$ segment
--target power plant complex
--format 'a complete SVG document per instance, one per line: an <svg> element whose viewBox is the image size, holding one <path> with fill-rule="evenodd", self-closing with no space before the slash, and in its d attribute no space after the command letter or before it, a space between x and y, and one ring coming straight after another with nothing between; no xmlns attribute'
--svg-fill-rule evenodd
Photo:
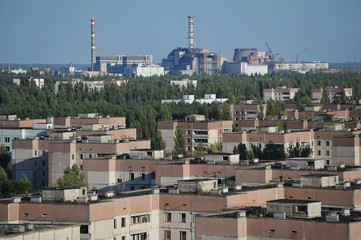
<svg viewBox="0 0 361 240"><path fill-rule="evenodd" d="M153 55L133 56L118 55L114 56L95 56L95 34L94 27L95 21L93 17L91 20L91 67L89 70L93 75L102 74L117 74L129 77L143 76L147 77L166 74L177 75L210 74L241 74L252 75L256 74L263 75L271 71L305 72L328 69L328 63L316 61L317 62L298 62L296 54L296 62L275 61L275 57L279 54L274 55L266 42L269 51L258 51L254 48L235 49L232 62L220 53L212 52L206 49L195 47L195 16L188 16L188 47L178 47L172 50L166 58L162 59L161 65L153 63Z"/></svg>

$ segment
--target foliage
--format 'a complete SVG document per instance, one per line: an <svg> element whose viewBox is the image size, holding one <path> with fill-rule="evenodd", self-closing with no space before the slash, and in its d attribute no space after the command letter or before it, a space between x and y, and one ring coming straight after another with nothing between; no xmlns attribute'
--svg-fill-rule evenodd
<svg viewBox="0 0 361 240"><path fill-rule="evenodd" d="M230 105L226 102L222 104L222 111L220 119L223 120L232 120L231 110L230 109Z"/></svg>
<svg viewBox="0 0 361 240"><path fill-rule="evenodd" d="M236 186L236 184L234 180L228 179L226 181L226 186L232 188Z"/></svg>
<svg viewBox="0 0 361 240"><path fill-rule="evenodd" d="M210 146L206 148L207 152L210 153L221 153L223 150L223 146L222 142L215 142L215 143L208 145Z"/></svg>
<svg viewBox="0 0 361 240"><path fill-rule="evenodd" d="M286 158L286 157L283 146L279 146L275 144L271 141L270 142L266 144L264 149L263 150L263 159L274 160L282 160Z"/></svg>
<svg viewBox="0 0 361 240"><path fill-rule="evenodd" d="M330 103L331 101L328 95L328 93L327 89L324 89L322 93L322 96L320 102L323 103Z"/></svg>
<svg viewBox="0 0 361 240"><path fill-rule="evenodd" d="M78 165L74 164L71 168L69 167L68 167L65 169L63 177L58 179L57 184L59 186L85 186L84 180L85 176L84 175L81 171L80 167Z"/></svg>
<svg viewBox="0 0 361 240"><path fill-rule="evenodd" d="M184 133L181 127L182 126L177 125L175 132L174 145L173 154L176 155L181 154L185 155L187 154L185 146L185 138Z"/></svg>
<svg viewBox="0 0 361 240"><path fill-rule="evenodd" d="M247 151L247 160L253 160L254 158L254 154L252 149L251 149Z"/></svg>
<svg viewBox="0 0 361 240"><path fill-rule="evenodd" d="M288 157L292 158L297 157L309 157L311 156L313 152L312 148L308 145L301 145L299 141L297 141L294 146L292 143L290 143L288 148L287 149Z"/></svg>
<svg viewBox="0 0 361 240"><path fill-rule="evenodd" d="M240 143L237 147L234 147L233 152L233 153L238 154L240 154L239 159L242 160L247 160L247 149L245 144L244 143Z"/></svg>
<svg viewBox="0 0 361 240"><path fill-rule="evenodd" d="M204 147L202 142L201 141L198 145L198 146L194 154L197 156L201 156L207 153L207 149Z"/></svg>
<svg viewBox="0 0 361 240"><path fill-rule="evenodd" d="M32 187L30 182L27 177L23 174L20 180L13 180L9 179L4 169L0 166L0 198L6 197L10 197L19 194L23 194L32 191Z"/></svg>
<svg viewBox="0 0 361 240"><path fill-rule="evenodd" d="M166 143L163 139L162 137L162 133L158 130L156 135L154 139L153 137L151 140L151 149L156 150L164 150L166 147Z"/></svg>
<svg viewBox="0 0 361 240"><path fill-rule="evenodd" d="M8 151L7 151L5 146L3 145L1 145L0 148L0 167L2 167L5 171L9 180L11 177L11 167L10 162L11 158Z"/></svg>
<svg viewBox="0 0 361 240"><path fill-rule="evenodd" d="M272 99L267 101L267 110L266 115L281 115L281 114L285 109L285 103L283 101L277 100L272 100Z"/></svg>

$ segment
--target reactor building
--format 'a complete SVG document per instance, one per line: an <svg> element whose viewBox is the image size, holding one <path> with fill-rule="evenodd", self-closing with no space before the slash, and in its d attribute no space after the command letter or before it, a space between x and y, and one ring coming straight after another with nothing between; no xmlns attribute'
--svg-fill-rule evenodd
<svg viewBox="0 0 361 240"><path fill-rule="evenodd" d="M222 71L222 66L226 58L219 53L213 53L206 49L198 48L195 47L194 22L194 16L188 16L188 47L185 48L179 47L171 51L165 59L162 59L162 65L166 73L173 75L186 74L186 75L201 74L220 74Z"/></svg>
<svg viewBox="0 0 361 240"><path fill-rule="evenodd" d="M107 74L121 74L127 77L134 76L143 76L147 77L155 75L164 75L164 68L158 65L153 63L153 55L135 56L127 56L123 55L111 56L95 56L95 33L94 28L95 22L94 18L91 18L91 68L89 69L92 73Z"/></svg>

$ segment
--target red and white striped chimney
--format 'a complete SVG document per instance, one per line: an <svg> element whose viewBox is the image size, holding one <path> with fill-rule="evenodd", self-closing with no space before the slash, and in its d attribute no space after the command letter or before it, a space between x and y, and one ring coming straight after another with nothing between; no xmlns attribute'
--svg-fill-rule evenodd
<svg viewBox="0 0 361 240"><path fill-rule="evenodd" d="M96 61L95 48L95 36L94 25L95 21L94 18L91 18L91 71L94 71L94 66Z"/></svg>

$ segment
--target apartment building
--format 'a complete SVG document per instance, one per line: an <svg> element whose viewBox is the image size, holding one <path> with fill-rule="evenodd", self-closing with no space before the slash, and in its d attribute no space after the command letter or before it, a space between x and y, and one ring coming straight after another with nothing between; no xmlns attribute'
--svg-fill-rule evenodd
<svg viewBox="0 0 361 240"><path fill-rule="evenodd" d="M48 129L52 129L53 125L44 119L37 119L33 120L27 119L23 120L19 119L16 115L0 115L0 145L4 145L7 151L12 155L12 143L13 139L22 139L38 137L42 136L46 136Z"/></svg>
<svg viewBox="0 0 361 240"><path fill-rule="evenodd" d="M24 198L11 202L4 200L0 202L0 222L13 223L47 223L67 225L80 224L80 239L87 239L175 239L179 240L194 239L196 227L195 222L195 216L200 213L220 212L224 209L257 204L265 206L267 201L277 199L283 199L283 187L276 184L271 184L263 187L246 188L239 190L230 190L223 188L217 188L212 192L200 194L191 192L183 193L166 189L142 190L119 194L109 193L97 196L91 194L86 197L80 197L72 201L44 200L45 196L40 197L32 197L30 201ZM80 192L82 196L87 193Z"/></svg>
<svg viewBox="0 0 361 240"><path fill-rule="evenodd" d="M199 143L202 143L204 147L206 147L217 142L223 142L223 133L228 133L232 131L232 121L187 121L187 119L192 119L188 117L190 116L185 116L186 121L176 122L178 121L160 122L157 123L158 130L160 130L163 138L166 143L166 153L171 153L174 147L174 140L176 127L179 126L181 127L184 133L186 140L186 150L188 154L192 154L198 147Z"/></svg>
<svg viewBox="0 0 361 240"><path fill-rule="evenodd" d="M130 150L130 154L126 154L115 156L116 155L111 156L107 155L103 157L89 158L83 159L83 170L86 179L86 183L91 187L96 187L100 192L111 191L121 192L149 188L155 185L155 165L160 162L160 159L163 159L163 151L159 150L146 150L140 149L138 150Z"/></svg>
<svg viewBox="0 0 361 240"><path fill-rule="evenodd" d="M327 90L328 96L331 102L333 102L335 97L340 97L342 89L337 86L329 86L324 89L325 88L316 89L312 89L312 100L315 102L320 103L323 93L324 90ZM352 95L352 88L344 88L345 95L346 99L350 99Z"/></svg>
<svg viewBox="0 0 361 240"><path fill-rule="evenodd" d="M333 148L333 142L339 137L350 135L355 136L361 133L361 130L349 131L313 131L312 129L308 131L297 131L293 132L291 131L270 133L258 131L259 132L225 133L223 139L223 151L225 152L232 153L234 148L238 146L240 142L246 144L247 149L250 149L254 146L263 149L267 143L271 142L283 148L286 153L290 145L298 142L302 145L308 145L313 149L312 158L324 159L328 165L338 164L357 165L358 158L356 157L354 162L351 160L347 162L334 159L333 151L342 148ZM354 152L358 150L357 146L354 150Z"/></svg>
<svg viewBox="0 0 361 240"><path fill-rule="evenodd" d="M271 99L274 100L278 100L283 101L290 100L294 99L295 95L298 91L298 88L287 88L286 86L282 86L282 87L273 88L269 89L263 89L263 101L266 102Z"/></svg>
<svg viewBox="0 0 361 240"><path fill-rule="evenodd" d="M358 239L361 233L360 229L361 225L360 216L359 212L341 211L335 213L321 212L321 202L317 201L303 200L275 200L273 201L268 201L266 209L241 209L226 211L219 213L197 215L195 221L196 227L195 238L200 240L213 239L311 239L318 239L322 240L335 239ZM255 212L257 214L251 214L254 210L263 211L267 214L265 215Z"/></svg>
<svg viewBox="0 0 361 240"><path fill-rule="evenodd" d="M111 129L125 128L126 126L126 121L125 117L108 117L110 116L104 117L104 118L97 113L87 113L85 114L79 114L78 117L65 117L55 118L53 119L54 123L54 128L63 128L80 127L81 125L94 124L98 124L103 125L108 128Z"/></svg>
<svg viewBox="0 0 361 240"><path fill-rule="evenodd" d="M17 139L13 141L13 158L12 163L13 175L15 179L20 179L23 173L27 176L35 189L43 187L55 182L58 178L62 177L65 169L75 164L79 165L82 170L83 166L83 159L90 159L108 156L111 158L111 155L120 155L126 153L130 153L130 149L150 149L150 140L138 141L127 138L121 139L114 139L113 135L99 134L96 130L94 135L91 131L86 131L81 133L86 135L76 136L80 133L75 130L71 131L52 131L50 137L27 139ZM123 129L113 130L119 136L119 131L123 133Z"/></svg>

